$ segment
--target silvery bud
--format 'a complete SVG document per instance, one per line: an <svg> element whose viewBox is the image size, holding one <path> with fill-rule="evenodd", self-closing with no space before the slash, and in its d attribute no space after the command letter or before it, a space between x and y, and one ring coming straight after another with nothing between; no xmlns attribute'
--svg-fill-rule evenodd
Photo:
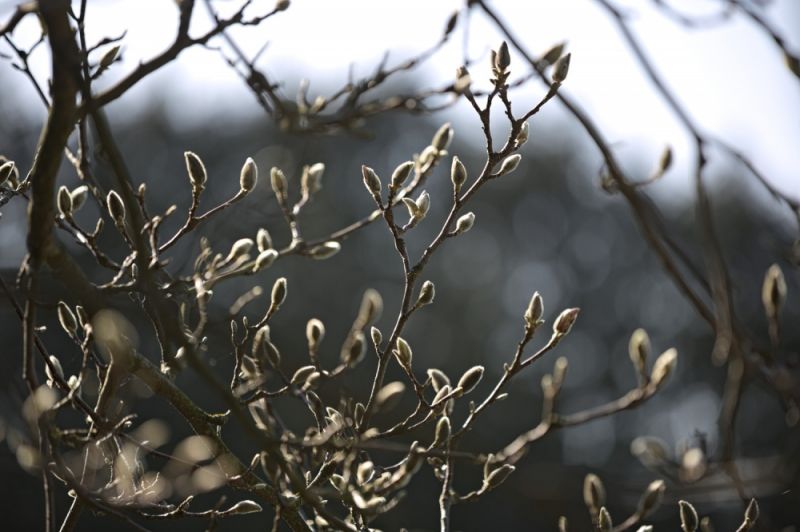
<svg viewBox="0 0 800 532"><path fill-rule="evenodd" d="M499 176L505 175L514 171L518 166L521 160L521 154L514 154L504 159L501 164L497 174Z"/></svg>
<svg viewBox="0 0 800 532"><path fill-rule="evenodd" d="M325 165L322 163L317 163L305 167L301 179L301 186L305 194L308 195L318 192L322 187L321 179L325 169Z"/></svg>
<svg viewBox="0 0 800 532"><path fill-rule="evenodd" d="M455 234L457 235L462 234L470 230L474 225L475 220L475 216L473 212L468 212L457 219L455 229Z"/></svg>
<svg viewBox="0 0 800 532"><path fill-rule="evenodd" d="M762 288L762 301L767 315L771 320L777 317L785 301L787 293L787 285L781 269L777 264L773 264L766 272Z"/></svg>
<svg viewBox="0 0 800 532"><path fill-rule="evenodd" d="M421 287L417 302L417 306L421 307L432 303L435 297L435 288L434 284L430 281L425 281Z"/></svg>
<svg viewBox="0 0 800 532"><path fill-rule="evenodd" d="M273 243L270 234L268 230L264 228L260 228L257 233L256 238L256 243L259 251L262 252L267 250L273 248Z"/></svg>
<svg viewBox="0 0 800 532"><path fill-rule="evenodd" d="M382 187L380 179L374 170L368 166L362 165L362 171L363 181L368 191L374 196L380 195Z"/></svg>
<svg viewBox="0 0 800 532"><path fill-rule="evenodd" d="M72 212L76 212L84 205L86 200L88 196L88 187L85 185L81 185L70 192L71 201L72 205Z"/></svg>
<svg viewBox="0 0 800 532"><path fill-rule="evenodd" d="M597 475L590 473L585 477L583 487L583 496L584 502L592 515L595 515L605 503L606 495L603 483Z"/></svg>
<svg viewBox="0 0 800 532"><path fill-rule="evenodd" d="M641 497L638 504L637 512L639 519L644 519L656 511L661 504L666 488L664 481L659 479L650 483Z"/></svg>
<svg viewBox="0 0 800 532"><path fill-rule="evenodd" d="M252 248L254 244L253 240L249 238L243 238L236 241L232 246L228 255L223 262L230 263L244 256L249 253Z"/></svg>
<svg viewBox="0 0 800 532"><path fill-rule="evenodd" d="M647 332L643 329L640 328L635 330L631 336L629 343L629 356L635 368L640 375L646 375L646 361L650 352L650 341Z"/></svg>
<svg viewBox="0 0 800 532"><path fill-rule="evenodd" d="M602 507L599 512L598 517L598 528L599 532L611 532L613 528L613 522L611 518L610 514L606 508Z"/></svg>
<svg viewBox="0 0 800 532"><path fill-rule="evenodd" d="M288 187L287 180L281 168L273 167L270 172L271 184L273 191L280 202L285 201Z"/></svg>
<svg viewBox="0 0 800 532"><path fill-rule="evenodd" d="M254 263L252 270L254 273L270 267L275 261L278 258L279 254L276 250L272 249L267 249L259 253Z"/></svg>
<svg viewBox="0 0 800 532"><path fill-rule="evenodd" d="M64 301L59 301L57 311L59 321L62 327L70 336L74 336L77 330L78 324L77 320L71 309L69 307Z"/></svg>
<svg viewBox="0 0 800 532"><path fill-rule="evenodd" d="M72 204L72 199L69 190L65 186L61 186L58 191L57 198L57 206L60 213L65 218L70 216L72 212L73 205Z"/></svg>
<svg viewBox="0 0 800 532"><path fill-rule="evenodd" d="M398 337L396 344L396 348L394 351L395 356L400 364L407 369L410 369L412 364L413 354L412 350L408 342L401 337Z"/></svg>
<svg viewBox="0 0 800 532"><path fill-rule="evenodd" d="M506 480L515 469L515 466L508 464L503 464L503 465L493 470L486 476L482 487L482 491L487 491L496 488Z"/></svg>
<svg viewBox="0 0 800 532"><path fill-rule="evenodd" d="M452 140L454 132L450 123L446 123L438 129L433 138L431 145L439 152L447 150Z"/></svg>
<svg viewBox="0 0 800 532"><path fill-rule="evenodd" d="M528 122L524 122L521 127L520 131L515 140L515 147L519 148L525 144L528 140L529 136L529 131L530 127Z"/></svg>
<svg viewBox="0 0 800 532"><path fill-rule="evenodd" d="M203 190L207 180L207 174L206 169L202 161L194 152L186 151L184 154L186 167L192 187L196 190Z"/></svg>
<svg viewBox="0 0 800 532"><path fill-rule="evenodd" d="M244 500L237 503L228 509L219 513L227 515L243 515L253 513L261 512L262 508L259 504L254 501L250 500Z"/></svg>
<svg viewBox="0 0 800 532"><path fill-rule="evenodd" d="M541 296L537 290L533 295L524 315L525 324L530 328L535 328L540 324L543 313L543 301Z"/></svg>
<svg viewBox="0 0 800 532"><path fill-rule="evenodd" d="M253 158L248 157L240 172L240 190L245 194L250 192L256 186L258 175L258 170Z"/></svg>
<svg viewBox="0 0 800 532"><path fill-rule="evenodd" d="M281 277L275 281L271 294L271 306L277 310L280 306L285 300L287 295L287 281L285 277Z"/></svg>
<svg viewBox="0 0 800 532"><path fill-rule="evenodd" d="M106 199L107 207L110 216L117 225L123 225L126 213L124 204L118 193L112 190L108 194Z"/></svg>
<svg viewBox="0 0 800 532"><path fill-rule="evenodd" d="M571 57L571 53L567 53L556 62L552 75L553 82L558 83L563 83L567 77L569 70Z"/></svg>
<svg viewBox="0 0 800 532"><path fill-rule="evenodd" d="M0 185L4 184L12 175L15 171L15 163L12 161L8 161L0 165Z"/></svg>
<svg viewBox="0 0 800 532"><path fill-rule="evenodd" d="M313 318L308 321L306 328L306 337L310 348L315 349L321 342L324 337L325 329L323 322L317 318Z"/></svg>
<svg viewBox="0 0 800 532"><path fill-rule="evenodd" d="M457 156L454 156L452 161L451 172L451 180L453 184L454 191L457 195L468 178L467 171L464 165Z"/></svg>
<svg viewBox="0 0 800 532"><path fill-rule="evenodd" d="M415 164L413 161L408 161L403 163L396 168L392 174L391 179L391 187L395 189L399 188L407 180L414 168Z"/></svg>
<svg viewBox="0 0 800 532"><path fill-rule="evenodd" d="M559 60L563 54L566 44L566 42L562 42L553 46L544 53L540 58L538 62L542 68L546 68Z"/></svg>
<svg viewBox="0 0 800 532"><path fill-rule="evenodd" d="M309 255L316 260L325 260L337 254L341 249L341 244L336 241L328 241L314 247L309 250Z"/></svg>
<svg viewBox="0 0 800 532"><path fill-rule="evenodd" d="M510 55L508 46L505 40L501 45L497 52L495 56L494 66L498 71L503 72L507 69L510 64Z"/></svg>
<svg viewBox="0 0 800 532"><path fill-rule="evenodd" d="M568 333L575 322L580 311L580 308L568 308L561 312L554 323L553 330L555 335L562 336Z"/></svg>
<svg viewBox="0 0 800 532"><path fill-rule="evenodd" d="M457 384L457 388L462 388L464 394L468 393L474 389L480 381L484 373L484 366L477 365L466 371L459 380Z"/></svg>
<svg viewBox="0 0 800 532"><path fill-rule="evenodd" d="M673 371L677 363L677 350L674 348L670 348L659 356L655 362L651 374L651 381L657 388L661 386L665 380Z"/></svg>
<svg viewBox="0 0 800 532"><path fill-rule="evenodd" d="M699 522L697 513L695 509L689 502L680 499L679 503L681 527L684 532L694 532L698 529Z"/></svg>
<svg viewBox="0 0 800 532"><path fill-rule="evenodd" d="M364 334L362 331L357 331L354 335L351 342L347 342L341 354L341 361L348 366L352 367L358 364L364 357L366 350L366 342Z"/></svg>

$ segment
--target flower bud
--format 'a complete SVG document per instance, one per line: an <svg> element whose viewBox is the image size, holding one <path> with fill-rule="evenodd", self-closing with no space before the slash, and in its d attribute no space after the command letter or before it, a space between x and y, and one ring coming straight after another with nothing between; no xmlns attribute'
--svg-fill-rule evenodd
<svg viewBox="0 0 800 532"><path fill-rule="evenodd" d="M435 428L434 439L433 443L431 445L432 448L437 446L443 443L450 437L451 429L451 425L449 417L443 415L438 421Z"/></svg>
<svg viewBox="0 0 800 532"><path fill-rule="evenodd" d="M670 146L666 146L660 157L658 165L658 173L662 174L668 170L671 166L673 158L672 150Z"/></svg>
<svg viewBox="0 0 800 532"><path fill-rule="evenodd" d="M190 151L184 152L186 169L193 189L199 191L204 189L207 179L207 174L206 169L201 159L194 153Z"/></svg>
<svg viewBox="0 0 800 532"><path fill-rule="evenodd" d="M694 507L686 501L680 499L679 503L681 527L684 532L694 532L698 529L699 522L697 513Z"/></svg>
<svg viewBox="0 0 800 532"><path fill-rule="evenodd" d="M431 144L438 152L446 151L452 140L454 132L450 123L446 123L440 127L434 135Z"/></svg>
<svg viewBox="0 0 800 532"><path fill-rule="evenodd" d="M604 505L606 498L605 490L602 482L597 475L590 473L585 477L583 487L583 496L584 502L592 515L597 514Z"/></svg>
<svg viewBox="0 0 800 532"><path fill-rule="evenodd" d="M70 192L72 208L73 213L77 211L84 205L86 200L88 196L88 187L85 185L81 185Z"/></svg>
<svg viewBox="0 0 800 532"><path fill-rule="evenodd" d="M281 277L275 281L272 291L271 296L271 305L276 311L280 306L285 300L287 293L287 281L285 277Z"/></svg>
<svg viewBox="0 0 800 532"><path fill-rule="evenodd" d="M541 296L537 290L533 295L524 315L524 319L527 326L532 329L537 327L540 324L543 313L543 301Z"/></svg>
<svg viewBox="0 0 800 532"><path fill-rule="evenodd" d="M530 127L528 122L524 122L521 127L520 131L515 140L515 146L517 149L524 145L528 141L529 135L529 131Z"/></svg>
<svg viewBox="0 0 800 532"><path fill-rule="evenodd" d="M4 184L14 173L15 169L15 163L12 161L8 161L0 165L0 185Z"/></svg>
<svg viewBox="0 0 800 532"><path fill-rule="evenodd" d="M106 200L107 208L110 216L117 225L122 225L124 222L126 214L124 203L116 191L112 190L108 193Z"/></svg>
<svg viewBox="0 0 800 532"><path fill-rule="evenodd" d="M260 228L257 233L256 238L256 243L259 251L262 252L267 250L273 248L273 243L269 231L265 228Z"/></svg>
<svg viewBox="0 0 800 532"><path fill-rule="evenodd" d="M650 352L650 341L647 332L643 329L640 328L635 330L631 336L629 343L629 356L635 368L640 375L646 375L646 361Z"/></svg>
<svg viewBox="0 0 800 532"><path fill-rule="evenodd" d="M247 195L256 185L258 176L258 170L253 158L248 157L240 172L240 190Z"/></svg>
<svg viewBox="0 0 800 532"><path fill-rule="evenodd" d="M495 488L502 484L515 469L515 466L508 464L504 464L493 470L486 476L482 487L482 491L487 491Z"/></svg>
<svg viewBox="0 0 800 532"><path fill-rule="evenodd" d="M57 311L59 321L62 327L70 336L74 336L77 330L78 324L77 320L71 309L69 307L64 301L59 301Z"/></svg>
<svg viewBox="0 0 800 532"><path fill-rule="evenodd" d="M243 515L253 513L261 512L262 508L259 504L254 501L250 500L244 500L237 503L228 509L219 513L227 515Z"/></svg>
<svg viewBox="0 0 800 532"><path fill-rule="evenodd" d="M308 196L317 192L322 189L322 184L321 180L326 166L322 163L316 163L312 165L304 167L304 170L301 179L301 185L304 195Z"/></svg>
<svg viewBox="0 0 800 532"><path fill-rule="evenodd" d="M306 337L310 348L315 349L321 342L325 333L325 328L323 322L317 318L313 318L308 321L306 328Z"/></svg>
<svg viewBox="0 0 800 532"><path fill-rule="evenodd" d="M228 255L224 261L227 264L233 262L242 257L246 255L252 248L254 244L253 240L248 238L243 238L236 241L232 246Z"/></svg>
<svg viewBox="0 0 800 532"><path fill-rule="evenodd" d="M468 393L475 388L482 378L484 371L484 366L477 365L466 371L458 381L457 387L462 388L464 394Z"/></svg>
<svg viewBox="0 0 800 532"><path fill-rule="evenodd" d="M766 272L762 288L762 300L767 316L771 319L775 319L778 315L785 301L787 293L787 285L781 269L777 264L773 264Z"/></svg>
<svg viewBox="0 0 800 532"><path fill-rule="evenodd" d="M414 168L415 164L413 161L408 161L403 163L396 168L392 174L391 179L391 187L395 189L399 188L407 180Z"/></svg>
<svg viewBox="0 0 800 532"><path fill-rule="evenodd" d="M497 174L499 176L505 175L514 171L518 166L521 160L521 154L514 154L504 159L501 164Z"/></svg>
<svg viewBox="0 0 800 532"><path fill-rule="evenodd" d="M458 235L462 234L468 231L473 227L475 220L475 216L473 212L468 212L457 219L455 229L455 234Z"/></svg>
<svg viewBox="0 0 800 532"><path fill-rule="evenodd" d="M655 362L651 374L651 381L656 388L660 387L668 376L672 373L677 363L677 350L674 348L670 348L659 356Z"/></svg>
<svg viewBox="0 0 800 532"><path fill-rule="evenodd" d="M429 304L433 302L435 295L435 288L434 284L430 281L425 281L421 287L417 302L417 306L421 307Z"/></svg>
<svg viewBox="0 0 800 532"><path fill-rule="evenodd" d="M70 216L72 212L72 199L69 190L65 186L61 186L58 191L57 198L57 207L61 215L66 218Z"/></svg>
<svg viewBox="0 0 800 532"><path fill-rule="evenodd" d="M409 344L401 337L397 337L396 347L393 352L397 359L400 364L407 369L410 369L412 364L413 354L412 350Z"/></svg>
<svg viewBox="0 0 800 532"><path fill-rule="evenodd" d="M273 191L280 202L284 202L286 198L288 185L287 180L282 170L276 167L273 167L270 172L271 184Z"/></svg>
<svg viewBox="0 0 800 532"><path fill-rule="evenodd" d="M510 64L510 55L508 46L506 42L504 41L499 48L495 55L495 59L494 66L498 71L503 72L507 69Z"/></svg>
<svg viewBox="0 0 800 532"><path fill-rule="evenodd" d="M454 156L452 161L451 172L451 180L453 184L454 191L457 195L468 178L467 171L464 165L457 156Z"/></svg>
<svg viewBox="0 0 800 532"><path fill-rule="evenodd" d="M380 330L376 327L372 326L370 330L371 339L376 349L378 349L382 341L382 334Z"/></svg>
<svg viewBox="0 0 800 532"><path fill-rule="evenodd" d="M602 507L599 512L598 517L598 528L599 532L611 532L613 528L613 523L610 514L606 508Z"/></svg>
<svg viewBox="0 0 800 532"><path fill-rule="evenodd" d="M659 479L650 483L641 497L638 504L637 512L639 519L644 519L656 511L661 504L666 488L664 481Z"/></svg>
<svg viewBox="0 0 800 532"><path fill-rule="evenodd" d="M374 196L378 196L381 192L382 187L380 179L374 170L368 166L362 165L362 171L363 181L368 191Z"/></svg>
<svg viewBox="0 0 800 532"><path fill-rule="evenodd" d="M561 312L554 323L553 328L555 335L560 336L566 335L571 329L576 320L580 310L579 308L568 308Z"/></svg>
<svg viewBox="0 0 800 532"><path fill-rule="evenodd" d="M328 241L313 247L309 251L309 255L316 260L325 260L337 254L341 249L340 243L336 241Z"/></svg>
<svg viewBox="0 0 800 532"><path fill-rule="evenodd" d="M341 353L341 361L346 365L353 367L359 363L364 357L366 350L366 342L364 334L362 331L357 331L352 338L352 341L345 343L345 347Z"/></svg>
<svg viewBox="0 0 800 532"><path fill-rule="evenodd" d="M552 75L553 82L558 83L563 83L567 77L569 70L571 57L571 53L567 53L556 62Z"/></svg>
<svg viewBox="0 0 800 532"><path fill-rule="evenodd" d="M275 261L278 258L279 254L276 250L272 249L267 249L259 253L254 263L252 270L254 273L270 267Z"/></svg>
<svg viewBox="0 0 800 532"><path fill-rule="evenodd" d="M299 368L295 371L291 378L290 382L294 385L298 385L305 382L310 375L316 371L315 366L311 365L307 365Z"/></svg>
<svg viewBox="0 0 800 532"><path fill-rule="evenodd" d="M551 65L557 62L561 57L566 46L566 42L562 42L555 45L550 48L539 58L538 62L542 68L546 68Z"/></svg>

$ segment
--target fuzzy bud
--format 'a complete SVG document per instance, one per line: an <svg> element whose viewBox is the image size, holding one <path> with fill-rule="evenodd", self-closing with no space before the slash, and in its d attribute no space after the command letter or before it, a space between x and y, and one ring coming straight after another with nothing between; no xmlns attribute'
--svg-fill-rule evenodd
<svg viewBox="0 0 800 532"><path fill-rule="evenodd" d="M12 175L15 171L15 163L12 161L8 161L0 165L0 185L4 184Z"/></svg>
<svg viewBox="0 0 800 532"><path fill-rule="evenodd" d="M275 261L278 258L279 254L276 250L272 249L267 249L259 253L254 263L252 271L255 273L271 266Z"/></svg>
<svg viewBox="0 0 800 532"><path fill-rule="evenodd" d="M775 319L778 315L785 301L787 293L787 285L781 269L777 264L773 264L766 272L762 288L762 300L767 316L771 319Z"/></svg>
<svg viewBox="0 0 800 532"><path fill-rule="evenodd" d="M227 515L243 515L253 513L257 513L262 511L262 507L254 501L250 500L244 500L235 504L228 509L219 513Z"/></svg>
<svg viewBox="0 0 800 532"><path fill-rule="evenodd" d="M326 166L322 163L317 163L310 166L305 166L301 179L301 186L304 195L308 196L317 192L322 189L322 176Z"/></svg>
<svg viewBox="0 0 800 532"><path fill-rule="evenodd" d="M432 444L431 443L431 448L435 447L442 444L450 437L451 429L451 425L449 417L443 415L438 421L436 425L435 430L434 440Z"/></svg>
<svg viewBox="0 0 800 532"><path fill-rule="evenodd" d="M257 182L258 174L258 170L256 164L252 158L248 157L240 172L240 189L242 193L246 194L253 190Z"/></svg>
<svg viewBox="0 0 800 532"><path fill-rule="evenodd" d="M602 507L599 512L598 517L598 524L597 522L599 532L611 532L613 528L613 522L611 518L610 514L606 508Z"/></svg>
<svg viewBox="0 0 800 532"><path fill-rule="evenodd" d="M646 375L646 361L650 352L650 341L647 332L643 329L640 328L635 330L631 336L629 343L629 356L633 364L639 375Z"/></svg>
<svg viewBox="0 0 800 532"><path fill-rule="evenodd" d="M637 512L639 519L644 519L653 513L661 505L666 487L664 481L659 479L650 483L641 497L638 504Z"/></svg>
<svg viewBox="0 0 800 532"><path fill-rule="evenodd" d="M366 340L363 331L357 331L353 336L351 342L347 342L341 353L341 362L348 366L353 367L359 363L364 357L366 350Z"/></svg>
<svg viewBox="0 0 800 532"><path fill-rule="evenodd" d="M341 249L341 244L336 241L328 241L314 247L309 250L309 255L316 260L325 260L337 254Z"/></svg>
<svg viewBox="0 0 800 532"><path fill-rule="evenodd" d="M464 165L457 156L454 156L452 161L451 170L451 181L452 181L455 194L458 194L467 179L467 171Z"/></svg>
<svg viewBox="0 0 800 532"><path fill-rule="evenodd" d="M207 174L206 169L201 159L194 153L190 151L186 151L184 154L186 168L193 190L200 191L204 189L207 179Z"/></svg>
<svg viewBox="0 0 800 532"><path fill-rule="evenodd" d="M659 356L655 362L651 374L651 381L656 387L660 387L666 379L673 371L677 363L677 350L674 348L670 348Z"/></svg>
<svg viewBox="0 0 800 532"><path fill-rule="evenodd" d="M122 225L125 219L126 213L124 204L117 192L112 190L108 194L106 199L107 207L110 216L117 225Z"/></svg>
<svg viewBox="0 0 800 532"><path fill-rule="evenodd" d="M374 196L379 196L381 192L382 187L380 179L374 170L368 166L362 165L362 171L363 181L365 186L370 193Z"/></svg>
<svg viewBox="0 0 800 532"><path fill-rule="evenodd" d="M380 330L376 327L372 326L370 330L371 339L376 349L378 349L382 341L382 334Z"/></svg>
<svg viewBox="0 0 800 532"><path fill-rule="evenodd" d="M288 188L287 180L282 170L276 167L273 167L270 172L271 186L280 203L285 202Z"/></svg>
<svg viewBox="0 0 800 532"><path fill-rule="evenodd" d="M698 515L694 507L688 502L680 499L679 503L681 527L684 532L695 532L697 529L699 524Z"/></svg>
<svg viewBox="0 0 800 532"><path fill-rule="evenodd" d="M276 311L280 306L285 300L287 295L287 281L285 277L281 277L275 281L271 294L271 305Z"/></svg>
<svg viewBox="0 0 800 532"><path fill-rule="evenodd" d="M524 122L521 127L520 131L515 140L515 146L517 149L521 147L528 141L529 137L529 131L530 127L528 122Z"/></svg>
<svg viewBox="0 0 800 532"><path fill-rule="evenodd" d="M77 320L71 309L69 307L64 301L59 301L57 311L59 321L62 327L70 336L74 336L77 330L78 324Z"/></svg>
<svg viewBox="0 0 800 532"><path fill-rule="evenodd" d="M72 199L69 191L66 186L61 186L58 191L57 198L57 206L60 213L65 218L69 217L72 213L73 207L72 203Z"/></svg>
<svg viewBox="0 0 800 532"><path fill-rule="evenodd" d="M580 310L579 308L568 308L561 312L554 323L553 327L554 335L561 336L568 334L576 320Z"/></svg>
<svg viewBox="0 0 800 532"><path fill-rule="evenodd" d="M521 154L514 154L504 159L501 164L497 174L499 176L505 175L510 173L514 171L518 166L521 160Z"/></svg>
<svg viewBox="0 0 800 532"><path fill-rule="evenodd" d="M524 319L526 324L529 328L534 329L540 324L543 313L543 301L541 296L537 290L533 295L527 308L524 315Z"/></svg>
<svg viewBox="0 0 800 532"><path fill-rule="evenodd" d="M546 68L551 65L555 63L560 59L563 54L566 44L566 42L562 42L553 46L543 53L538 62L542 68Z"/></svg>
<svg viewBox="0 0 800 532"><path fill-rule="evenodd" d="M396 189L402 186L405 181L407 180L414 168L415 164L413 161L408 161L399 165L393 172L391 178L391 185L392 189Z"/></svg>
<svg viewBox="0 0 800 532"><path fill-rule="evenodd" d="M417 306L421 307L432 303L435 297L435 288L434 284L430 281L425 281L421 287L417 302Z"/></svg>
<svg viewBox="0 0 800 532"><path fill-rule="evenodd" d="M442 152L448 149L454 134L453 129L450 123L446 123L440 127L434 135L431 144L438 152Z"/></svg>
<svg viewBox="0 0 800 532"><path fill-rule="evenodd" d="M470 230L474 225L475 220L475 216L473 212L468 212L457 219L455 229L455 234L458 235L462 234Z"/></svg>
<svg viewBox="0 0 800 532"><path fill-rule="evenodd" d="M503 72L510 66L510 55L508 46L506 42L504 41L499 48L495 55L495 59L494 66L498 71Z"/></svg>
<svg viewBox="0 0 800 532"><path fill-rule="evenodd" d="M462 388L464 394L468 393L474 389L480 381L484 373L484 366L477 365L466 371L459 380L457 386L458 388Z"/></svg>
<svg viewBox="0 0 800 532"><path fill-rule="evenodd" d="M438 369L432 368L427 370L427 373L434 391L438 393L444 386L450 386L450 381L446 374Z"/></svg>
<svg viewBox="0 0 800 532"><path fill-rule="evenodd" d="M583 487L583 496L584 502L592 515L596 515L605 504L606 496L605 489L601 480L597 475L590 473L585 477Z"/></svg>
<svg viewBox="0 0 800 532"><path fill-rule="evenodd" d="M671 167L673 159L673 154L672 150L670 146L666 146L660 157L658 165L658 173L662 174L668 170Z"/></svg>
<svg viewBox="0 0 800 532"><path fill-rule="evenodd" d="M247 255L252 248L254 244L253 240L248 238L243 238L236 241L232 246L228 255L223 262L227 263L231 263L244 256Z"/></svg>
<svg viewBox="0 0 800 532"><path fill-rule="evenodd" d="M72 208L73 213L77 211L84 205L86 200L88 196L88 187L85 185L81 185L70 192Z"/></svg>
<svg viewBox="0 0 800 532"><path fill-rule="evenodd" d="M567 77L569 70L571 57L571 53L567 53L556 62L552 75L552 79L554 83L563 83Z"/></svg>
<svg viewBox="0 0 800 532"><path fill-rule="evenodd" d="M308 343L310 349L316 349L324 337L325 333L325 328L323 322L317 318L313 318L308 321L306 328L306 336Z"/></svg>
<svg viewBox="0 0 800 532"><path fill-rule="evenodd" d="M504 464L499 467L491 471L484 479L482 491L487 491L496 488L506 480L515 469L515 466L508 464Z"/></svg>
<svg viewBox="0 0 800 532"><path fill-rule="evenodd" d="M399 363L406 369L410 369L412 364L413 354L412 350L408 342L401 337L398 337L396 344L396 349L393 351Z"/></svg>
<svg viewBox="0 0 800 532"><path fill-rule="evenodd" d="M266 228L260 228L257 233L256 238L256 243L259 251L262 252L267 250L273 248L273 244L270 233Z"/></svg>

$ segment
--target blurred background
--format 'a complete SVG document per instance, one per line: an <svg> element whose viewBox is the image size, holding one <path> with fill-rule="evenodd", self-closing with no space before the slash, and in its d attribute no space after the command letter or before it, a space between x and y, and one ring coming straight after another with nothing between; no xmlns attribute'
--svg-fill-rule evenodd
<svg viewBox="0 0 800 532"><path fill-rule="evenodd" d="M714 334L682 297L644 241L625 200L600 187L601 157L555 100L532 121L520 168L482 190L472 203L477 225L467 234L447 242L431 262L425 276L436 284L436 302L416 315L406 331L420 369L437 366L454 377L475 364L485 364L488 373L476 394L487 394L522 334L522 315L534 290L543 295L548 323L565 307L582 308L576 327L559 348L531 368L509 388L512 400L496 405L462 444L464 449L488 451L504 445L539 421L542 377L561 354L571 363L557 410L568 414L619 397L636 384L636 376L627 354L628 338L639 326L649 331L655 355L673 346L680 352L677 370L664 391L638 409L553 433L533 446L503 487L477 502L454 507L453 530L555 530L558 515L566 515L576 531L591 527L580 491L584 476L593 471L605 481L611 513L619 523L634 510L640 493L656 477L667 480L665 504L648 522L677 529L677 499L688 499L722 531L739 525L743 507L727 475L713 472L699 482L682 482L673 471L647 469L629 450L636 436L661 438L676 461L686 448L704 447L709 457L718 452L717 425L725 370L710 363ZM266 176L271 165L283 168L296 194L303 165L325 162L324 187L300 219L306 238L321 237L368 214L374 206L361 181L360 166L367 163L386 180L395 167L423 150L440 124L451 121L457 134L449 152L463 159L471 176L479 174L484 152L479 120L465 101L433 114L386 112L359 123L356 132L326 135L290 133L265 114L242 79L226 64L231 49L221 39L187 51L106 108L135 180L147 183L150 212L189 207L190 192L182 155L188 149L201 156L210 173L204 203L211 207L235 194L242 161L252 155L263 177L249 197L170 250L171 271L189 273L202 234L223 254L235 240L267 227L278 245L290 240ZM690 30L663 15L654 2L616 2L627 12L659 70L702 128L738 146L780 191L800 200L800 90L769 37L738 14L711 26ZM565 88L598 122L631 176L648 177L665 145L672 145L676 161L665 177L645 189L662 214L671 236L689 251L695 265L704 267L691 183L689 141L638 68L609 21L592 2L495 2L491 3L536 55L565 39L574 58ZM232 34L249 57L268 43L258 62L290 101L307 78L311 95L332 93L352 75L367 76L388 49L390 66L433 45L458 2L297 1L281 16ZM385 225L374 224L344 241L342 251L324 263L291 256L253 277L229 281L215 290L212 312L222 319L233 302L256 283L268 291L277 277L287 276L290 296L274 320L273 336L291 370L306 364L304 326L310 317L322 319L328 332L322 351L323 363L334 364L365 289L377 288L386 304L378 328L391 329L402 292L400 263ZM781 265L789 285L782 344L775 354L794 368L800 347L797 264L791 248L798 235L790 213L733 161L715 152L708 170L713 213L731 273L736 312L755 342L770 344L760 296L764 273L773 262ZM763 530L793 530L798 521L798 430L790 427L776 394L756 380L744 394L735 440L745 488L761 502ZM4 376L0 431L0 497L10 531L40 527L40 480L19 468L14 448L27 432L18 412L26 394L20 376L21 326L6 298L0 299L0 337L6 339L0 366ZM173 2L89 2L89 41L122 34L122 57L95 86L101 90L171 43L178 20ZM488 56L501 37L478 11L461 19L448 44L430 60L383 86L384 94L414 93L452 82L454 69L468 57L475 87L488 87ZM0 66L0 152L27 172L46 111L28 81L5 60ZM423 469L401 507L375 523L384 529L435 530L438 482ZM0 274L10 283L24 254L25 203L15 200L0 209ZM418 254L435 235L450 203L449 161L430 176L431 214L408 236L411 254ZM754 2L795 51L800 51L800 6L793 1ZM166 452L190 432L165 404L136 390L142 411L167 422L172 434ZM226 319L209 331L208 362L228 376L232 364ZM342 390L364 397L375 366L369 355L349 379L320 393L333 403ZM67 369L80 361L51 315L43 338ZM706 17L720 10L720 1L668 2L690 16ZM511 93L520 110L539 101L545 90L533 81ZM78 245L62 238L91 277L104 282L108 277ZM204 406L217 408L189 371L177 382ZM456 488L465 493L480 482L480 470L466 465L457 474ZM263 515L221 522L222 530L264 527ZM31 57L31 72L45 84L48 59L44 47ZM14 33L16 45L32 44L39 35L33 19ZM109 518L86 515L80 530L108 530ZM50 280L47 306L70 297L64 286ZM196 530L201 522L145 523L157 529ZM138 323L144 354L155 345L146 321ZM267 305L263 295L244 309L257 320ZM80 181L66 164L58 183L74 188ZM409 396L385 421L386 425L414 406ZM97 208L90 204L79 215L87 226L97 218ZM121 255L123 244L110 235L102 243ZM528 72L512 50L512 74ZM95 170L102 179L110 170L98 157ZM231 427L234 448L248 449ZM197 32L203 32L205 13L198 9ZM0 1L3 20L15 4ZM217 2L220 12L235 8L234 2ZM498 136L507 129L498 115Z"/></svg>

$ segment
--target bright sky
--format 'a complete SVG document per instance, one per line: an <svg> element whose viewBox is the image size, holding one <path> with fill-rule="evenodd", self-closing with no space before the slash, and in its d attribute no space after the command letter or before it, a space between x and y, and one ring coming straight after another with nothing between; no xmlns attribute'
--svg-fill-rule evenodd
<svg viewBox="0 0 800 532"><path fill-rule="evenodd" d="M634 31L642 38L659 71L702 128L736 145L782 190L800 199L800 81L791 75L770 38L738 14L728 24L690 32L657 12L650 1L628 0L615 3L631 10ZM671 144L677 153L675 169L665 180L683 180L689 165L686 136L647 82L617 34L610 19L590 0L505 0L491 3L533 53L541 53L555 43L566 40L574 58L565 87L593 116L623 157L632 158L633 168L644 174L655 164L664 145ZM285 84L287 94L293 94L301 77L311 79L311 95L342 84L352 63L357 73L366 73L387 49L397 62L436 41L449 14L463 5L463 0L413 0L391 1L359 0L293 0L289 10L255 28L246 28L236 33L239 44L252 53L267 42L271 43L259 64ZM218 53L202 48L184 52L177 63L166 67L132 90L118 112L133 112L145 101L157 97L174 103L175 116L189 122L211 120L215 114L232 113L235 117L261 112L239 78L225 64ZM114 65L107 75L107 84L133 69L140 59L148 58L165 49L176 30L177 10L174 2L150 0L137 1L97 0L89 3L89 42L128 31L123 43L124 62ZM450 45L419 70L420 88L439 86L449 81L463 58L463 19ZM765 16L800 56L800 1L774 0ZM470 22L470 56L488 58L488 49L497 47L501 37L477 10ZM672 0L668 3L690 14L714 12L719 0ZM464 125L461 130L477 130L473 113L465 103L441 117ZM533 83L513 96L516 104L534 103L541 95L541 86ZM37 36L37 22L31 19L17 29L14 36L20 44ZM550 126L564 115L552 104L540 117ZM196 34L209 24L202 2L198 2ZM47 62L43 53L33 65L41 80L46 78ZM476 84L485 82L489 71L476 66L471 72ZM4 20L15 2L0 0L0 13ZM527 73L512 51L512 73ZM269 8L273 2L256 0L253 14ZM233 9L239 2L229 0L217 2L221 9ZM16 76L20 90L27 90L22 76Z"/></svg>

